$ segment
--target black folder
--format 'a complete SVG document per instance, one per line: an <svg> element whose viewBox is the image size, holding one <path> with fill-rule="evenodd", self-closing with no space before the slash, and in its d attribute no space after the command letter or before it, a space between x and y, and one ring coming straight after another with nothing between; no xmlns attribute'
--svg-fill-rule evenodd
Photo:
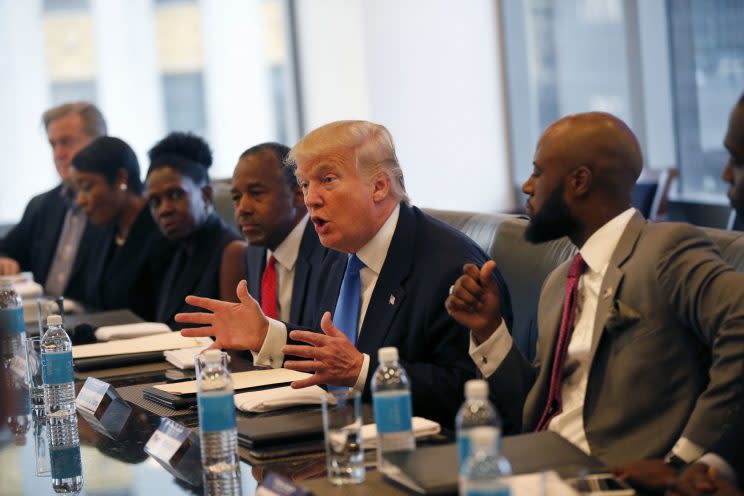
<svg viewBox="0 0 744 496"><path fill-rule="evenodd" d="M511 464L514 475L554 470L563 478L572 477L606 470L602 463L584 452L558 434L549 431L504 437L501 451ZM438 446L423 447L410 452L397 452L386 454L385 459L400 470L385 477L421 494L456 494L458 485L458 452L456 443Z"/></svg>

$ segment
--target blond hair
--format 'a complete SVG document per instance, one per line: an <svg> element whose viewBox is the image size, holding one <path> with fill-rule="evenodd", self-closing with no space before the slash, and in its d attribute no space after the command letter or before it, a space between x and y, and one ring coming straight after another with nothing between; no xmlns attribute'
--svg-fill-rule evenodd
<svg viewBox="0 0 744 496"><path fill-rule="evenodd" d="M105 120L101 112L94 104L83 101L67 103L49 109L43 113L42 119L45 129L48 129L49 124L53 121L69 114L79 114L83 122L83 131L91 138L95 138L107 135L107 128Z"/></svg>
<svg viewBox="0 0 744 496"><path fill-rule="evenodd" d="M356 169L360 176L369 179L375 176L381 172L387 174L391 182L391 191L398 201L410 202L406 189L402 170L397 158L393 141L391 134L384 126L366 121L352 120L331 122L314 130L301 139L291 150L286 161L287 165L295 167L298 160L308 161L321 157L334 150L348 150L354 153Z"/></svg>

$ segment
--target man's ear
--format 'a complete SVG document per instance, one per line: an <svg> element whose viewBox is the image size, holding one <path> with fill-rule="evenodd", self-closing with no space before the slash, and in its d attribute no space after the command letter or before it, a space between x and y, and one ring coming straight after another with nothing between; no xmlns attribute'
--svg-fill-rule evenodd
<svg viewBox="0 0 744 496"><path fill-rule="evenodd" d="M572 191L574 196L579 197L585 196L590 192L592 184L593 178L591 170L586 166L580 166L569 174L569 180L570 190Z"/></svg>
<svg viewBox="0 0 744 496"><path fill-rule="evenodd" d="M380 203L388 197L391 191L391 180L389 175L384 172L379 172L372 178L371 182L373 190L372 195L373 201L376 203Z"/></svg>
<svg viewBox="0 0 744 496"><path fill-rule="evenodd" d="M304 196L302 190L299 185L295 185L292 189L292 197L293 197L292 201L294 208L300 208L304 209L305 207Z"/></svg>
<svg viewBox="0 0 744 496"><path fill-rule="evenodd" d="M201 192L203 201L208 205L212 205L213 203L213 189L211 185L207 184L201 188Z"/></svg>

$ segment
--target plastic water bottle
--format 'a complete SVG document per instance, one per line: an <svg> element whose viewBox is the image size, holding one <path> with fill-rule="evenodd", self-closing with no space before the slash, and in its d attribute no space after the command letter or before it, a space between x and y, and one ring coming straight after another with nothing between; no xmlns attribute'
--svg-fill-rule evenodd
<svg viewBox="0 0 744 496"><path fill-rule="evenodd" d="M241 495L241 486L239 460L237 449L237 435L233 394L233 386L225 354L219 350L207 350L203 355L197 357L198 405L201 453L205 494L218 495Z"/></svg>
<svg viewBox="0 0 744 496"><path fill-rule="evenodd" d="M496 430L491 427L476 427L471 430L470 435L472 446L472 454L467 458L460 476L460 496L511 496L510 488L501 478L511 474L510 468L504 458L499 456L496 447L498 443Z"/></svg>
<svg viewBox="0 0 744 496"><path fill-rule="evenodd" d="M400 365L398 361L398 350L394 347L385 347L378 350L379 365L373 376L371 386L373 397L374 414L377 430L377 452L378 470L385 472L388 468L383 459L383 453L397 451L410 451L415 449L415 439L412 428L412 403L409 382L406 372Z"/></svg>
<svg viewBox="0 0 744 496"><path fill-rule="evenodd" d="M26 330L24 320L22 300L13 288L11 279L0 279L0 352L3 364L14 376L18 377L22 371L16 369L25 368L25 350ZM25 371L20 378L25 379Z"/></svg>
<svg viewBox="0 0 744 496"><path fill-rule="evenodd" d="M50 315L47 319L48 328L41 342L42 374L44 385L44 397L45 411L49 440L52 483L56 493L78 493L83 485L79 441L79 436L76 412L71 340L64 329L60 315Z"/></svg>
<svg viewBox="0 0 744 496"><path fill-rule="evenodd" d="M477 427L489 427L495 430L496 453L500 452L500 440L502 428L501 420L496 410L488 399L488 383L483 380L470 380L465 383L465 401L456 415L455 422L459 459L459 467L461 472L466 460L471 454L472 445L471 440L471 431Z"/></svg>

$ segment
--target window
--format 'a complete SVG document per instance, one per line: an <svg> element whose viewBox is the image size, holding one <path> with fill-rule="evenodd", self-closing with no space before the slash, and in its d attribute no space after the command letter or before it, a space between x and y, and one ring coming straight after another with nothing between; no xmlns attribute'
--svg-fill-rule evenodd
<svg viewBox="0 0 744 496"><path fill-rule="evenodd" d="M724 194L728 187L720 179L722 170L727 160L727 154L722 145L726 130L729 113L744 90L744 32L741 28L744 24L744 6L739 0L691 0L668 2L671 31L671 49L673 60L673 91L676 117L675 124L678 143L677 153L679 166L681 170L681 192L683 196L704 201L725 202Z"/></svg>

